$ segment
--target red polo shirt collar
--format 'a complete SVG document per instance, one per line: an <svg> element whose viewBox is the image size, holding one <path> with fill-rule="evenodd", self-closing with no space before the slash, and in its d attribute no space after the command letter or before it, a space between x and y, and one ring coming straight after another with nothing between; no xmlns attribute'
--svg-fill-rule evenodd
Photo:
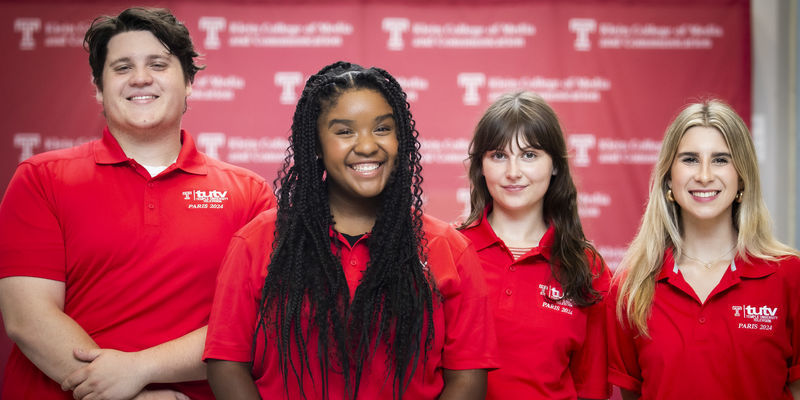
<svg viewBox="0 0 800 400"><path fill-rule="evenodd" d="M485 207L482 216L480 220L470 226L473 230L474 235L470 238L478 252L493 245L506 246L496 234L488 222L487 217L493 208L491 203ZM551 249L555 239L555 233L553 224L549 224L548 228L540 241L538 246L533 248L527 253L521 257L518 261L528 257L540 254L549 261L551 256Z"/></svg>
<svg viewBox="0 0 800 400"><path fill-rule="evenodd" d="M769 262L756 257L749 257L747 261L737 255L733 260L733 263L723 277L720 284L727 280L731 280L728 286L735 284L742 278L755 279L771 275L778 270L778 264ZM664 262L661 267L661 271L656 279L658 281L666 280L675 285L673 279L678 276L675 266L675 260L671 247L664 252Z"/></svg>
<svg viewBox="0 0 800 400"><path fill-rule="evenodd" d="M341 233L335 230L333 226L329 226L329 235L332 241L332 246L334 246L337 241L349 249L353 249L363 241L367 240L371 236L371 232L366 232L357 240L355 244L351 246L349 240Z"/></svg>
<svg viewBox="0 0 800 400"><path fill-rule="evenodd" d="M201 175L207 175L207 170L205 156L198 151L192 138L185 130L181 130L181 149L175 164L176 168L192 174ZM98 164L116 164L131 161L125 154L118 142L106 127L103 132L102 140L95 142L94 146L95 162Z"/></svg>

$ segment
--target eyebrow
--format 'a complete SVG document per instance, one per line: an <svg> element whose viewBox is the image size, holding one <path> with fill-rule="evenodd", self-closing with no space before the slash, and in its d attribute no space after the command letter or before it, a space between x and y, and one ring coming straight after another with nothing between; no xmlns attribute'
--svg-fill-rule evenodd
<svg viewBox="0 0 800 400"><path fill-rule="evenodd" d="M354 122L353 120L345 119L331 119L328 124L328 128L338 123L346 125L352 124ZM386 119L393 119L393 113L386 113L388 114L381 115L375 118L373 122L381 122Z"/></svg>
<svg viewBox="0 0 800 400"><path fill-rule="evenodd" d="M696 152L682 152L677 154L678 157L683 156L690 156L699 157L700 153ZM719 157L721 156L732 157L730 153L726 152L715 152L710 155L713 157Z"/></svg>

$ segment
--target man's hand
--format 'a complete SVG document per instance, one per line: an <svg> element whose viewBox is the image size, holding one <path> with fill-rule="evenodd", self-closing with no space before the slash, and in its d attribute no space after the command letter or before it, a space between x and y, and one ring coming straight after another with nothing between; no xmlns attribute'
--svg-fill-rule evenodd
<svg viewBox="0 0 800 400"><path fill-rule="evenodd" d="M74 349L74 355L77 360L89 362L89 364L73 372L61 383L62 390L72 390L75 400L126 400L136 397L150 381L148 370L144 364L146 360L135 352L125 352L109 349Z"/></svg>

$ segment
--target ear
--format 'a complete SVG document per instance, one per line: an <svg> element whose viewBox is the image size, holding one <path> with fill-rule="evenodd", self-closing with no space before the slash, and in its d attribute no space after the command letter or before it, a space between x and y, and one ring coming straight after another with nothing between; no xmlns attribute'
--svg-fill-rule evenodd
<svg viewBox="0 0 800 400"><path fill-rule="evenodd" d="M188 81L186 83L186 91L185 96L187 97L191 96L192 90L192 83Z"/></svg>
<svg viewBox="0 0 800 400"><path fill-rule="evenodd" d="M556 176L558 173L558 168L554 167L552 171L552 176Z"/></svg>
<svg viewBox="0 0 800 400"><path fill-rule="evenodd" d="M102 92L99 87L98 88L95 84L96 93L95 96L98 103L101 104L103 103L103 96Z"/></svg>

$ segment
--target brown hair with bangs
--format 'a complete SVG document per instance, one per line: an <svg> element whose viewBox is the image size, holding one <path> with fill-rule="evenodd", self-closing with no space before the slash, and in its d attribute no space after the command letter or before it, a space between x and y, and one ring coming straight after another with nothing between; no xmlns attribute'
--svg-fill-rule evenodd
<svg viewBox="0 0 800 400"><path fill-rule="evenodd" d="M559 120L553 109L538 95L525 91L505 94L497 99L486 111L477 125L469 148L470 214L459 229L471 226L482 218L485 207L492 201L482 170L482 159L487 152L503 149L512 140L516 140L520 148L531 147L545 151L552 159L554 172L543 202L543 215L546 222L555 226L555 239L551 253L551 271L554 278L561 284L565 298L580 306L590 305L599 300L599 295L592 287L593 276L591 266L594 259L601 257L585 237L578 214L577 201L577 191L570 172L566 144Z"/></svg>

